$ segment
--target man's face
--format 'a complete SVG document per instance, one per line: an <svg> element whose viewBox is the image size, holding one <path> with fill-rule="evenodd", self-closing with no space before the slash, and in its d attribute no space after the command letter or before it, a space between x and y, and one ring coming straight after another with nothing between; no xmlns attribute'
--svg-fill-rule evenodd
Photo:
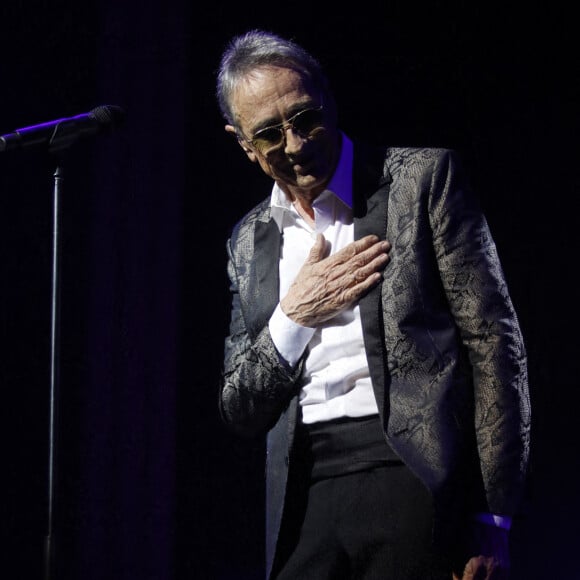
<svg viewBox="0 0 580 580"><path fill-rule="evenodd" d="M297 196L306 197L311 200L324 190L334 171L339 156L340 142L333 102L323 103L323 96L305 79L298 72L291 69L270 66L260 68L252 72L236 90L231 102L237 124L239 142L251 161L259 163L263 171L275 180L281 188L292 200ZM307 114L319 120L311 130L301 130L300 121L296 121L296 131L289 123L279 132L274 131L273 136L279 135L279 144L265 147L257 139L264 128L286 123L298 113L308 109L318 110L322 105L322 111ZM236 127L226 124L226 131L236 133Z"/></svg>

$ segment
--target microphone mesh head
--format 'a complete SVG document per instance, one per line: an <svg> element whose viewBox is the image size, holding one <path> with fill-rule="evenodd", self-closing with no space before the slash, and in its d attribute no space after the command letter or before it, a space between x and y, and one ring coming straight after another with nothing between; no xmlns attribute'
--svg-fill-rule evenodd
<svg viewBox="0 0 580 580"><path fill-rule="evenodd" d="M103 128L109 126L115 127L120 125L124 121L125 115L124 111L119 106L104 105L95 108L90 112L90 116Z"/></svg>

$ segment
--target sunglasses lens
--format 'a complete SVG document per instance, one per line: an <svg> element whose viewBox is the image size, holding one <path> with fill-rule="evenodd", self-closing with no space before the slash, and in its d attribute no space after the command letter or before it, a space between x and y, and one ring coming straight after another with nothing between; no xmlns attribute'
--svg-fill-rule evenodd
<svg viewBox="0 0 580 580"><path fill-rule="evenodd" d="M290 119L286 125L267 127L257 132L251 141L254 146L263 154L267 153L279 147L284 142L284 133L290 125L295 132L305 137L315 137L318 132L317 129L321 129L324 125L324 115L321 107L317 109L308 109L300 112Z"/></svg>
<svg viewBox="0 0 580 580"><path fill-rule="evenodd" d="M259 150L263 151L270 148L274 147L278 145L282 142L283 137L280 129L276 128L266 128L256 133L253 139L253 143Z"/></svg>
<svg viewBox="0 0 580 580"><path fill-rule="evenodd" d="M321 109L309 109L299 113L293 120L292 123L294 130L299 133L306 136L315 129L323 125L323 113Z"/></svg>

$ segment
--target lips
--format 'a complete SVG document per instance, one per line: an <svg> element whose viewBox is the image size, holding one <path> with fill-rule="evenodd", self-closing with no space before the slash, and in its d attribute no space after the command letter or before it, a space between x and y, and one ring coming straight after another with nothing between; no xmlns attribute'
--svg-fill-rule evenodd
<svg viewBox="0 0 580 580"><path fill-rule="evenodd" d="M311 172L311 170L316 166L315 160L311 159L298 160L297 162L295 159L293 165L292 163L292 168L294 172L301 175L305 175Z"/></svg>

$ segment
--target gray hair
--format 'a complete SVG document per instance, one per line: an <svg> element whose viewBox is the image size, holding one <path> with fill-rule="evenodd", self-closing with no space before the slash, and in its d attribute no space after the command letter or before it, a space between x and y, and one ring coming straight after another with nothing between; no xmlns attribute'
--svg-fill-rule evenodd
<svg viewBox="0 0 580 580"><path fill-rule="evenodd" d="M228 123L235 125L234 114L230 105L232 95L239 82L253 70L262 66L277 66L294 69L309 79L323 91L328 91L327 80L319 62L306 50L291 40L285 39L273 33L255 29L232 39L228 45L222 56L217 74L217 87L216 94L219 108L221 113Z"/></svg>

